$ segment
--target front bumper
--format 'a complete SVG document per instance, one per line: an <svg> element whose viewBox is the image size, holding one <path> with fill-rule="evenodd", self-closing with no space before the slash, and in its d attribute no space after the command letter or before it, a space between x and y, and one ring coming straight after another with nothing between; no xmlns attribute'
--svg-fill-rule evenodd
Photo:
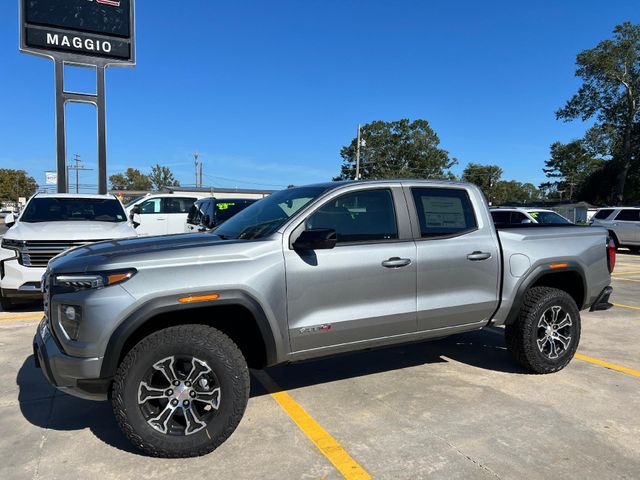
<svg viewBox="0 0 640 480"><path fill-rule="evenodd" d="M45 316L38 327L33 343L34 357L37 367L42 369L44 375L50 384L64 392L87 400L107 400L111 379L100 378L100 370L102 363L102 358L85 358L66 355L62 350L51 332L50 326Z"/></svg>

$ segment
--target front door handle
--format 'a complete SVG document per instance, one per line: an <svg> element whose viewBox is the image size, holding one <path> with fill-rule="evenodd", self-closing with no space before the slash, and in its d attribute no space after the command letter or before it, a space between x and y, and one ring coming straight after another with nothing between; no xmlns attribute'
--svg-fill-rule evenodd
<svg viewBox="0 0 640 480"><path fill-rule="evenodd" d="M485 260L491 258L491 253L487 252L475 251L467 255L467 259L471 261L480 261Z"/></svg>
<svg viewBox="0 0 640 480"><path fill-rule="evenodd" d="M382 266L386 267L387 268L399 268L410 265L411 263L411 259L406 258L394 257L389 258L389 259L382 262Z"/></svg>

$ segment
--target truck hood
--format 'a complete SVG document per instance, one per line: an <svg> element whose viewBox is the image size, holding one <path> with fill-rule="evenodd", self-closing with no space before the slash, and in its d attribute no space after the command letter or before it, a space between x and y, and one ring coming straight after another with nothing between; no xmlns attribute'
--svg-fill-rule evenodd
<svg viewBox="0 0 640 480"><path fill-rule="evenodd" d="M54 258L49 265L50 269L59 272L77 272L136 267L137 268L151 267L159 265L184 264L192 262L201 263L212 260L216 257L224 256L230 253L226 248L210 248L214 246L235 245L233 256L237 255L239 250L245 250L246 241L240 240L223 240L215 235L206 233L200 234L188 233L182 234L131 238L99 242L71 249Z"/></svg>
<svg viewBox="0 0 640 480"><path fill-rule="evenodd" d="M11 228L6 233L4 238L8 239L32 241L45 240L55 241L66 240L72 241L81 240L95 240L118 239L137 236L135 229L127 222L120 222L116 223L106 222L77 221L61 222L47 222L31 223L19 221Z"/></svg>

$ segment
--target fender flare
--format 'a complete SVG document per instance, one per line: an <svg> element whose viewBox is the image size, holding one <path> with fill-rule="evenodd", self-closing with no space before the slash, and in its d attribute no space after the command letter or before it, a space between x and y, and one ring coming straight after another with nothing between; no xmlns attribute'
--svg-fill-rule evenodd
<svg viewBox="0 0 640 480"><path fill-rule="evenodd" d="M110 378L115 376L123 349L126 343L133 334L149 320L159 314L171 312L179 312L204 307L205 303L179 303L175 295L153 298L142 305L122 321L110 336L105 352L100 373L100 378ZM278 354L273 330L263 308L258 301L243 291L222 291L219 299L206 303L206 306L231 305L241 306L249 310L255 319L265 345L266 357L266 365L272 365L277 363Z"/></svg>
<svg viewBox="0 0 640 480"><path fill-rule="evenodd" d="M545 276L559 273L572 272L577 273L581 280L584 294L582 305L578 305L578 310L583 310L588 302L587 295L588 291L587 289L586 276L583 267L576 262L566 261L568 265L560 270L549 271L547 264L539 265L530 272L520 283L517 289L515 297L505 321L505 325L513 324L517 319L524 300L524 296L527 290L539 280Z"/></svg>

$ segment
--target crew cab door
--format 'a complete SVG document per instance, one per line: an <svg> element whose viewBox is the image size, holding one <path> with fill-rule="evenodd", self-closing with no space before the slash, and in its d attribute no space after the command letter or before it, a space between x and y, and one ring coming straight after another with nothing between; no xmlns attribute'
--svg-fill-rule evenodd
<svg viewBox="0 0 640 480"><path fill-rule="evenodd" d="M164 198L165 205L164 209L167 225L166 233L172 234L183 233L185 229L185 225L189 211L197 198L191 197L168 196Z"/></svg>
<svg viewBox="0 0 640 480"><path fill-rule="evenodd" d="M622 244L640 244L640 209L622 209L617 215L613 223L615 232L618 237L619 242Z"/></svg>
<svg viewBox="0 0 640 480"><path fill-rule="evenodd" d="M417 331L433 330L487 322L497 307L498 301L500 266L500 257L497 237L485 203L478 191L463 187L425 187L416 185L407 187L405 191L414 220L417 252Z"/></svg>
<svg viewBox="0 0 640 480"><path fill-rule="evenodd" d="M351 189L345 193L335 192L332 197L307 216L303 223L298 225L290 236L284 250L285 257L289 332L292 351L296 352L359 342L385 337L412 333L416 331L416 248L411 236L407 207L401 188L383 187L373 189L369 188ZM333 249L306 251L296 251L290 246L304 229L331 228L336 230L338 241Z"/></svg>

